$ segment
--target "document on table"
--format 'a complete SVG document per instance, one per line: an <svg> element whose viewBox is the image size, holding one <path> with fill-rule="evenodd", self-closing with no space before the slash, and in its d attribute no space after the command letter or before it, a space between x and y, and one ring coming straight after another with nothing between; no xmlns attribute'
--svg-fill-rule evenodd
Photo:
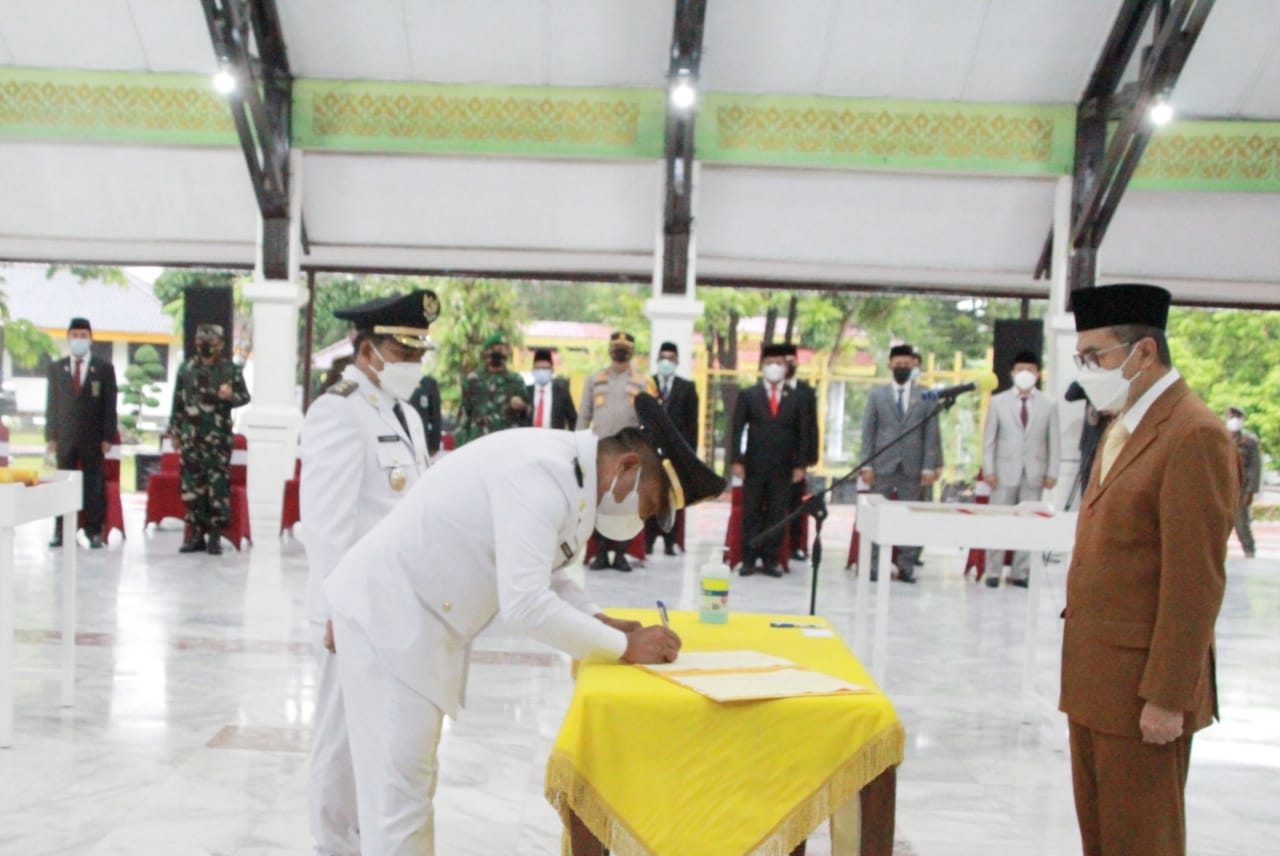
<svg viewBox="0 0 1280 856"><path fill-rule="evenodd" d="M694 652L684 654L674 663L639 666L718 702L729 702L771 699L810 695L824 695L870 692L865 688L832 676L805 668L787 659L749 650Z"/></svg>

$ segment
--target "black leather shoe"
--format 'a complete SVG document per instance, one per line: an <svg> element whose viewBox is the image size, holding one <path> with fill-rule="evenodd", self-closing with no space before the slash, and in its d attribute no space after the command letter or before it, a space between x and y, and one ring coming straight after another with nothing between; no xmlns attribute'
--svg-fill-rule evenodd
<svg viewBox="0 0 1280 856"><path fill-rule="evenodd" d="M61 548L63 545L63 540L61 536L55 536L48 544L49 548Z"/></svg>
<svg viewBox="0 0 1280 856"><path fill-rule="evenodd" d="M917 582L917 578L914 573L909 573L901 570L898 576L898 580L903 583L914 584Z"/></svg>
<svg viewBox="0 0 1280 856"><path fill-rule="evenodd" d="M628 573L632 571L632 567L624 553L618 552L614 561L611 567L615 570L621 572Z"/></svg>
<svg viewBox="0 0 1280 856"><path fill-rule="evenodd" d="M210 555L222 555L221 536L221 531L216 529L210 531L207 544L207 553Z"/></svg>
<svg viewBox="0 0 1280 856"><path fill-rule="evenodd" d="M1000 583L1000 576L988 574L985 580L985 585L989 588L998 588ZM1014 580L1010 580L1010 584L1013 584Z"/></svg>
<svg viewBox="0 0 1280 856"><path fill-rule="evenodd" d="M768 565L760 572L771 578L781 578L783 574L782 570L777 565Z"/></svg>
<svg viewBox="0 0 1280 856"><path fill-rule="evenodd" d="M806 561L808 557L807 553L803 550L796 550L791 553L790 558L795 561Z"/></svg>
<svg viewBox="0 0 1280 856"><path fill-rule="evenodd" d="M1029 579L1014 579L1012 578L1007 581L1008 586L1009 585L1026 589L1029 587Z"/></svg>
<svg viewBox="0 0 1280 856"><path fill-rule="evenodd" d="M101 535L96 535L96 534L89 537L89 545L90 549L102 549L104 546L104 541Z"/></svg>
<svg viewBox="0 0 1280 856"><path fill-rule="evenodd" d="M664 555L669 556L677 556L677 551L674 544L667 544L664 549Z"/></svg>
<svg viewBox="0 0 1280 856"><path fill-rule="evenodd" d="M183 554L198 552L203 552L207 550L207 545L203 534L199 534L187 541L180 547L179 552Z"/></svg>
<svg viewBox="0 0 1280 856"><path fill-rule="evenodd" d="M607 569L609 566L607 562L603 551L598 551L588 565L589 570L598 571Z"/></svg>
<svg viewBox="0 0 1280 856"><path fill-rule="evenodd" d="M754 575L756 571L754 564L750 564L744 563L740 569L739 574L742 577L746 577Z"/></svg>

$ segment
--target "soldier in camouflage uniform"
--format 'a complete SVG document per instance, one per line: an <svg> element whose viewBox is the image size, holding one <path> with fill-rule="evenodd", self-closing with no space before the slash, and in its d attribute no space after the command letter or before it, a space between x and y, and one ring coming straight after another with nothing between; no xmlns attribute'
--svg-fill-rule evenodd
<svg viewBox="0 0 1280 856"><path fill-rule="evenodd" d="M181 455L181 495L186 507L187 538L179 552L188 553L207 550L213 556L221 553L221 531L229 521L229 494L230 464L233 445L231 410L248 402L250 398L240 367L222 355L224 339L221 325L202 324L196 329L195 344L197 352L180 367L176 378L169 430L174 448Z"/></svg>
<svg viewBox="0 0 1280 856"><path fill-rule="evenodd" d="M490 433L513 427L526 427L530 424L526 384L519 374L506 368L509 357L509 349L503 335L494 332L483 344L486 367L482 372L472 372L464 381L456 441L459 446Z"/></svg>

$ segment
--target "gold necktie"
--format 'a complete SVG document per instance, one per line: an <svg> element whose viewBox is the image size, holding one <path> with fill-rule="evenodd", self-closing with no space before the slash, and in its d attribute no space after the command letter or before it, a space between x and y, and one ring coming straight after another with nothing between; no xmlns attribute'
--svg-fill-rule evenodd
<svg viewBox="0 0 1280 856"><path fill-rule="evenodd" d="M1100 474L1100 478L1104 480L1130 435L1121 416L1117 416L1107 434L1103 448Z"/></svg>

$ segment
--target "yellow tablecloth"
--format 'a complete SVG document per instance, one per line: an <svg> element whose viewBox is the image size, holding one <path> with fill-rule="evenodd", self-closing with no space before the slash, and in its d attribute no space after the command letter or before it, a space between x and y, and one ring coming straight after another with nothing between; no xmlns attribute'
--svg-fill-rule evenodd
<svg viewBox="0 0 1280 856"><path fill-rule="evenodd" d="M575 694L547 766L546 796L566 820L571 809L616 856L750 854L785 856L840 806L886 769L902 762L905 732L890 701L877 690L873 693L720 704L655 675L622 663L580 663ZM830 625L812 617L733 613L727 625L701 624L693 612L672 612L671 624L684 640L684 651L751 649L767 652L872 689L876 686L839 637L806 638L799 629L769 628L770 620ZM655 624L654 610L610 610L611 615Z"/></svg>

